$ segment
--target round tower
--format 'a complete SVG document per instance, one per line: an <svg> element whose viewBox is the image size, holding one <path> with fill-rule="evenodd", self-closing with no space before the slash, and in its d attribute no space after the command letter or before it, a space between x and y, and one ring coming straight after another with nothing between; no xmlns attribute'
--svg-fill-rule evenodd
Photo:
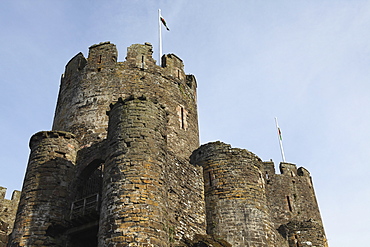
<svg viewBox="0 0 370 247"><path fill-rule="evenodd" d="M192 154L191 159L191 163L203 166L207 223L207 233L221 236L234 246L276 246L277 237L272 225L268 210L264 182L260 169L262 162L257 156L247 150L232 148L228 145L220 142L216 142L203 145Z"/></svg>
<svg viewBox="0 0 370 247"><path fill-rule="evenodd" d="M89 47L89 55L86 60L80 52L66 65L65 73L62 77L59 95L53 125L53 130L60 130L74 133L83 145L90 145L105 138L107 134L108 120L106 113L111 102L115 102L119 97L126 98L132 95L138 97L144 94L152 99L158 99L166 107L169 114L167 129L168 148L184 157L189 157L192 151L199 146L199 141L196 96L196 81L193 75L185 75L183 61L175 55L171 54L163 56L163 67L157 66L155 61L152 57L152 46L148 43L143 45L135 44L128 47L126 61L117 63L117 51L115 45L108 42L105 42Z"/></svg>
<svg viewBox="0 0 370 247"><path fill-rule="evenodd" d="M13 231L11 235L11 246L58 246L61 240L55 234L67 226L63 216L67 214L69 207L69 203L67 199L69 194L68 186L73 176L74 167L79 146L78 142L72 134L66 132L48 131L44 131L34 134L30 141L30 146L31 152L22 190L21 196Z"/></svg>
<svg viewBox="0 0 370 247"><path fill-rule="evenodd" d="M164 185L165 157L167 113L159 104L142 96L138 98L130 97L124 101L120 98L117 103L112 106L109 112L108 147L104 173L103 190L102 196L103 200L100 220L99 241L99 246L127 246L134 243L138 246L169 246L169 235L166 229L166 191Z"/></svg>

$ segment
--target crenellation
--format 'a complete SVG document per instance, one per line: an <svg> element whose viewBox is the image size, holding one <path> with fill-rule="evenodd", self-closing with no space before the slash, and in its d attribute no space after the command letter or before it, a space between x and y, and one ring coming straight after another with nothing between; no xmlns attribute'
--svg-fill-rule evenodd
<svg viewBox="0 0 370 247"><path fill-rule="evenodd" d="M151 44L147 42L144 45L138 44L131 45L127 50L126 62L129 66L134 68L138 68L142 70L158 71L159 67L159 66L156 65L156 61L154 60L152 56L153 52Z"/></svg>
<svg viewBox="0 0 370 247"><path fill-rule="evenodd" d="M183 82L186 76L184 70L184 66L183 62L180 58L173 54L162 55L162 66L164 69L164 74L177 81L182 82Z"/></svg>
<svg viewBox="0 0 370 247"><path fill-rule="evenodd" d="M109 66L113 66L117 63L118 53L117 49L115 45L110 43L111 42L103 42L98 44L90 46L89 49L89 54L87 59L89 68L92 69L96 67L100 68Z"/></svg>
<svg viewBox="0 0 370 247"><path fill-rule="evenodd" d="M5 195L7 190L7 188L3 187L0 186L0 247L5 247L7 243L9 234L12 232L15 219L19 201L20 197L20 191L15 190L13 191L11 199L5 199Z"/></svg>

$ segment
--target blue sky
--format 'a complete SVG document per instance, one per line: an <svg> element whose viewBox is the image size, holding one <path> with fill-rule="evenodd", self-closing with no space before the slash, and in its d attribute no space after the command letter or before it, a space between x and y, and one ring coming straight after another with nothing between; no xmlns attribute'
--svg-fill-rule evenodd
<svg viewBox="0 0 370 247"><path fill-rule="evenodd" d="M2 25L0 44L0 106L2 135L0 141L0 186L8 187L8 197L13 189L20 190L29 154L28 143L30 136L41 130L50 130L56 102L61 74L67 61L80 51L87 56L88 46L104 41L110 41L118 46L120 62L125 59L126 49L130 44L149 42L153 44L155 60L158 55L157 10L161 8L171 32L163 32L163 53L174 53L184 60L186 73L196 75L198 86L198 105L201 143L218 140L252 151L264 160L273 159L277 167L281 160L273 117L278 117L283 136L284 149L287 161L307 168L311 173L330 245L338 247L353 246L367 246L370 221L370 179L370 127L370 1L318 1L251 0L207 1L138 1L35 0L31 1L4 0L0 9L0 21Z"/></svg>

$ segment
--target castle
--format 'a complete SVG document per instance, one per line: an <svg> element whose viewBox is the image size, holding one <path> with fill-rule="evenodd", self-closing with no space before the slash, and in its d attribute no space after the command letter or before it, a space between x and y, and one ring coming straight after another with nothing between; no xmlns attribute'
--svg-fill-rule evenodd
<svg viewBox="0 0 370 247"><path fill-rule="evenodd" d="M214 142L199 146L199 139L196 92L197 84L195 76L185 74L182 60L173 54L163 55L160 67L153 58L151 44L134 44L128 48L126 61L117 63L117 50L114 44L104 42L90 47L88 58L79 53L69 61L62 76L52 130L39 132L32 136L30 142L31 151L13 229L8 242L9 247L27 246L110 247L117 246L248 246L275 247L328 246L310 175L306 169L289 163L280 163L280 174L276 174L273 161L265 162L247 150L234 148L222 142Z"/></svg>

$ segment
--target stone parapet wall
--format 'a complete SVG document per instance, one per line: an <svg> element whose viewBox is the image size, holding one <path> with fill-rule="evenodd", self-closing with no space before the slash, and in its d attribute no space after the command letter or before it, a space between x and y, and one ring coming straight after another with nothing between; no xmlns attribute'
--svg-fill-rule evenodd
<svg viewBox="0 0 370 247"><path fill-rule="evenodd" d="M7 244L8 240L8 236L12 231L15 219L19 201L20 197L20 191L13 191L11 199L5 199L6 190L8 190L4 187L0 187L0 247L5 247Z"/></svg>

